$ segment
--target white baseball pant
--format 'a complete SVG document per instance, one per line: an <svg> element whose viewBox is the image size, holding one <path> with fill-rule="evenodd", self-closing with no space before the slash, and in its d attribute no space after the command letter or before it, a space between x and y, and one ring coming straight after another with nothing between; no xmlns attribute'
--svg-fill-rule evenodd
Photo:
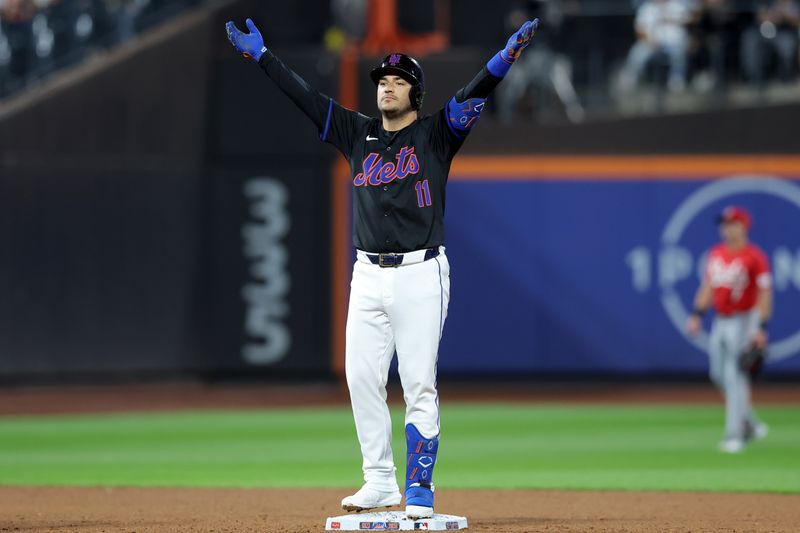
<svg viewBox="0 0 800 533"><path fill-rule="evenodd" d="M424 437L433 438L439 435L438 393L436 387L436 371L439 343L449 304L449 264L444 252L444 247L440 247L440 255L426 261L395 267L383 267L370 263L364 252L358 251L358 258L354 265L346 330L346 375L357 432L363 459L364 481L378 488L392 491L397 487L391 446L392 430L386 388L390 363L396 350L398 361L398 369L406 403L405 424L414 424Z"/></svg>

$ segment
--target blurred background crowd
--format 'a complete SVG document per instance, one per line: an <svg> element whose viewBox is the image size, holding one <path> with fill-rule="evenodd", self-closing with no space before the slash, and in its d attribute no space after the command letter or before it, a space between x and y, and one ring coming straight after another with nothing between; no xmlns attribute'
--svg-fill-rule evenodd
<svg viewBox="0 0 800 533"><path fill-rule="evenodd" d="M800 28L800 10L795 0L768 0L757 2L738 3L731 0L644 0L639 3L634 22L636 37L625 62L621 80L625 90L635 86L648 62L658 60L668 69L667 84L671 91L684 91L688 82L703 74L708 75L711 84L716 85L735 80L762 83L771 77L787 83L795 78L797 70L798 32Z"/></svg>
<svg viewBox="0 0 800 533"><path fill-rule="evenodd" d="M800 4L797 0L523 0L502 3L507 15L489 31L460 31L463 3L445 2L450 31L447 45L495 47L524 20L537 15L544 22L535 46L498 92L493 109L503 121L510 122L522 111L524 119L582 121L585 117L608 112L681 109L708 105L720 99L774 99L797 93ZM0 96L10 94L56 70L98 51L130 39L140 31L201 0L0 0ZM315 13L313 25L294 38L299 44L324 45L335 51L346 43L363 41L371 28L367 0L332 0L329 13ZM399 22L405 31L425 30L430 24L431 2L405 0L399 10Z"/></svg>
<svg viewBox="0 0 800 533"><path fill-rule="evenodd" d="M791 98L800 92L797 85L800 26L800 4L795 0L628 0L624 1L531 0L517 3L506 19L507 32L527 16L540 16L546 23L535 48L523 58L523 68L516 69L500 90L497 103L504 122L512 121L526 95L536 94L540 101L529 103L535 117L554 113L553 99L560 101L564 116L573 122L583 120L585 107L589 113L679 110L694 110L725 102L737 103Z"/></svg>
<svg viewBox="0 0 800 533"><path fill-rule="evenodd" d="M75 63L95 51L107 48L126 41L142 30L187 6L198 3L193 0L0 0L0 96L17 91L56 69Z"/></svg>

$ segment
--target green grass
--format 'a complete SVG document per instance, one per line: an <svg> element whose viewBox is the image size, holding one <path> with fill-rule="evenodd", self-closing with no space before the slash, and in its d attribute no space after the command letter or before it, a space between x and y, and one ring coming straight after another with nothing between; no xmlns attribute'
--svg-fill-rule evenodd
<svg viewBox="0 0 800 533"><path fill-rule="evenodd" d="M800 492L800 409L795 406L767 406L759 411L771 428L770 436L739 455L720 454L715 447L722 428L722 406L569 406L452 404L442 408L443 437L436 472L437 484L453 488L525 488ZM0 485L91 485L247 487L357 487L360 483L360 456L349 408L312 409L18 417L0 417ZM402 412L394 410L396 463L402 468L405 449L402 433Z"/></svg>

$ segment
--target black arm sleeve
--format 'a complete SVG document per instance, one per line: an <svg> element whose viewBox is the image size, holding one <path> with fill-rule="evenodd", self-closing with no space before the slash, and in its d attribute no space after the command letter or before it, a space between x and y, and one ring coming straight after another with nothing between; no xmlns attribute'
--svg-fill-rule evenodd
<svg viewBox="0 0 800 533"><path fill-rule="evenodd" d="M303 79L288 67L270 51L266 49L259 61L259 65L273 81L279 89L287 95L303 113L311 119L321 132L324 127L329 114L330 98L312 87Z"/></svg>
<svg viewBox="0 0 800 533"><path fill-rule="evenodd" d="M321 93L310 85L281 61L270 51L266 50L258 63L261 67L277 86L284 93L296 104L299 109L311 119L318 128L321 140L332 144L338 148L346 158L349 158L353 147L353 140L359 131L364 128L369 121L368 117L352 111L343 107L328 96Z"/></svg>
<svg viewBox="0 0 800 533"><path fill-rule="evenodd" d="M464 87L457 92L455 96L459 103L471 98L487 98L502 79L491 74L485 66L484 66L478 74Z"/></svg>

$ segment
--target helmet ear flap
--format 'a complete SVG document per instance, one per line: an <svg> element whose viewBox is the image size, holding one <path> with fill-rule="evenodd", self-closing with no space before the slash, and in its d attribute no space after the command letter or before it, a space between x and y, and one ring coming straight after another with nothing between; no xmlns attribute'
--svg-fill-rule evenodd
<svg viewBox="0 0 800 533"><path fill-rule="evenodd" d="M412 86L409 93L410 102L413 109L418 110L422 107L423 102L425 94L420 85L417 83Z"/></svg>

